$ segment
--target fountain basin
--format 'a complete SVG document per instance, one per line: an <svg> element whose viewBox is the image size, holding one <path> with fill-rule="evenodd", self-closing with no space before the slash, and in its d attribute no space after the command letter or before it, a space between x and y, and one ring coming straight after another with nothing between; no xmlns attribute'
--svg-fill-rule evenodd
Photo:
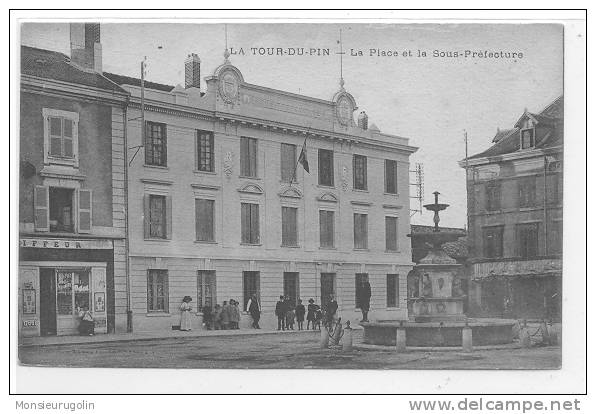
<svg viewBox="0 0 596 414"><path fill-rule="evenodd" d="M466 325L465 321L424 322L402 321L389 321L382 320L373 322L362 322L361 324L364 328L364 338L364 344L396 346L396 331L402 323L406 333L406 345L414 347L453 347L462 346L462 330ZM507 319L499 319L479 318L477 319L468 319L468 325L472 330L473 346L497 345L513 343L514 327L518 321Z"/></svg>

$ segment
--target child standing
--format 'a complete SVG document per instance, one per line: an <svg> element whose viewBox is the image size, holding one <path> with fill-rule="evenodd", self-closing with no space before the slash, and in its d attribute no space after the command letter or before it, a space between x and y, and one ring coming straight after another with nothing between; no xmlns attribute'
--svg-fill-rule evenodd
<svg viewBox="0 0 596 414"><path fill-rule="evenodd" d="M302 299L299 299L295 310L296 320L298 324L298 330L303 330L303 325L305 313L305 307L302 303Z"/></svg>
<svg viewBox="0 0 596 414"><path fill-rule="evenodd" d="M294 310L290 305L286 313L286 328L289 330L294 330L295 315L295 311Z"/></svg>

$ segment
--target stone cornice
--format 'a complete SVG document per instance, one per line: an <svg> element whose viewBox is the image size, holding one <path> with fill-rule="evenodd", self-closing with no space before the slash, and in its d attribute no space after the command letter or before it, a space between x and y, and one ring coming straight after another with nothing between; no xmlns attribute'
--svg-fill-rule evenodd
<svg viewBox="0 0 596 414"><path fill-rule="evenodd" d="M510 153L499 155L472 159L468 159L467 164L468 167L490 164L495 164L500 162L518 160L541 157L551 154L560 153L563 151L563 146L556 146L551 148L517 151ZM466 161L465 159L458 162L459 166L462 168L466 168Z"/></svg>

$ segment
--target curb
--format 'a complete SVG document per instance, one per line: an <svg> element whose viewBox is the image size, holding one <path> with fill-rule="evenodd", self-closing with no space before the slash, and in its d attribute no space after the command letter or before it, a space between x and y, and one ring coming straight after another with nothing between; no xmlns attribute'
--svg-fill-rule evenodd
<svg viewBox="0 0 596 414"><path fill-rule="evenodd" d="M429 347L409 346L405 348L407 352L464 352L462 347ZM472 347L474 351L494 350L505 350L520 349L523 347L518 343L512 343L510 344L476 346ZM366 351L379 351L396 352L395 346L376 345L368 344L354 344L354 349Z"/></svg>

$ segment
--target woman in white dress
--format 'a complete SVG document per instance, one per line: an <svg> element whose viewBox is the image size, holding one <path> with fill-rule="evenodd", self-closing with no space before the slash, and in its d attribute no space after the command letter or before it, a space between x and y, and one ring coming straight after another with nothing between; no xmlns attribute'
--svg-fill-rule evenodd
<svg viewBox="0 0 596 414"><path fill-rule="evenodd" d="M192 307L190 303L193 299L189 296L185 296L182 301L180 308L181 313L180 330L183 331L188 331L192 330L191 315Z"/></svg>

